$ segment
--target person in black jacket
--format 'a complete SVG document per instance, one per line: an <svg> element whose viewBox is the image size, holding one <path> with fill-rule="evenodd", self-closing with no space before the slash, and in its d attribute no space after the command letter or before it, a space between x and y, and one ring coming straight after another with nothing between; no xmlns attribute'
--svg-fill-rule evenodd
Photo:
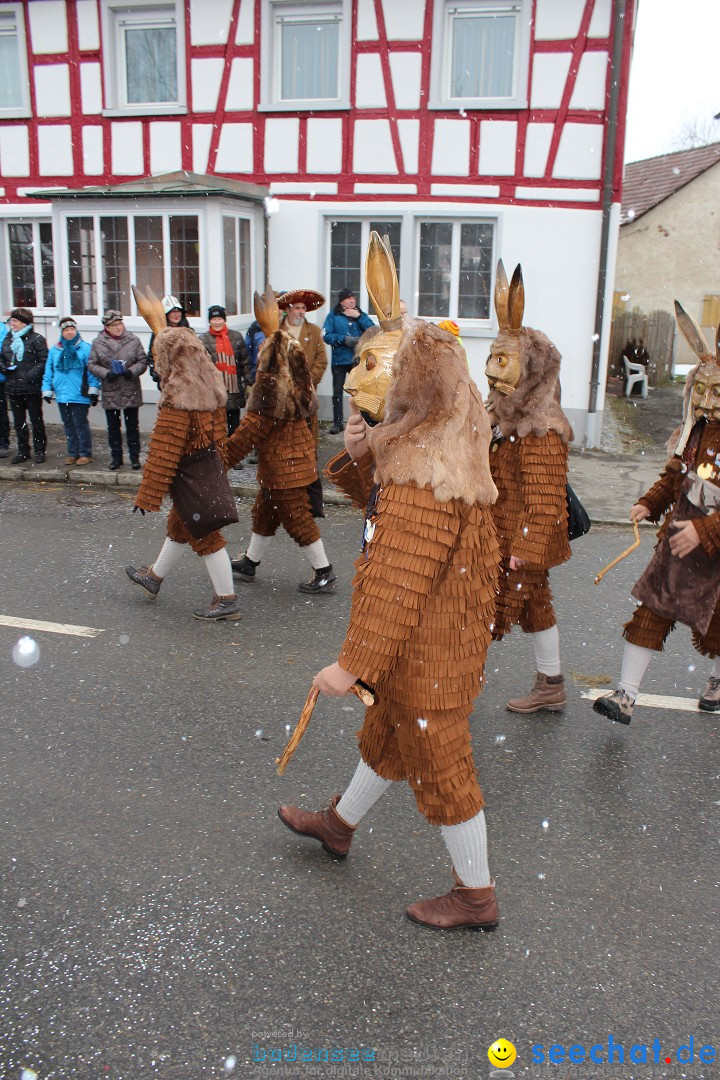
<svg viewBox="0 0 720 1080"><path fill-rule="evenodd" d="M165 314L167 327L175 327L180 326L191 329L184 306L178 298L168 294L162 297L161 301ZM152 332L147 350L148 358L148 373L157 386L161 380L155 371L154 362L153 346L156 335Z"/></svg>
<svg viewBox="0 0 720 1080"><path fill-rule="evenodd" d="M33 330L33 313L25 308L14 308L8 319L10 331L3 340L0 355L0 368L5 375L7 395L11 406L19 451L10 463L18 464L28 460L30 455L28 415L32 429L34 460L37 465L46 461L47 437L43 418L41 386L48 354L46 339Z"/></svg>

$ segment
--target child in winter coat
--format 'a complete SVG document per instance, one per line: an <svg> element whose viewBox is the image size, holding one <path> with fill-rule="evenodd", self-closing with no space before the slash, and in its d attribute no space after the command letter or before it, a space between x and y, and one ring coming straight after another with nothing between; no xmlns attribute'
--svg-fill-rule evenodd
<svg viewBox="0 0 720 1080"><path fill-rule="evenodd" d="M66 465L84 466L92 462L92 439L88 417L89 407L98 403L101 384L99 379L88 371L88 362L91 350L90 345L81 338L74 320L70 316L60 320L60 340L50 349L42 383L42 394L47 404L51 403L53 394L57 401L65 431L67 451Z"/></svg>

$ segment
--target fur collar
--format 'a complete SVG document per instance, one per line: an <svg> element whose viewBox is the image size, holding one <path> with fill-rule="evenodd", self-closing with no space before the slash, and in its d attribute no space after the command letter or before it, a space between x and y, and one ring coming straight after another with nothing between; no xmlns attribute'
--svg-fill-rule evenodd
<svg viewBox="0 0 720 1080"><path fill-rule="evenodd" d="M154 339L153 348L155 359L155 369L160 379L161 387L159 406L192 411L213 411L226 405L227 397L221 374L214 365L205 348L191 329L179 327L162 329Z"/></svg>
<svg viewBox="0 0 720 1080"><path fill-rule="evenodd" d="M318 404L303 347L284 330L277 330L262 343L259 353L256 379L248 397L247 407L249 411L272 417L278 420L308 419L317 413Z"/></svg>
<svg viewBox="0 0 720 1080"><path fill-rule="evenodd" d="M566 444L573 439L573 431L561 407L561 397L559 375L561 356L557 349L542 332L523 326L518 332L522 373L516 389L512 394L504 395L497 391L490 390L488 401L495 422L499 427L503 436L515 435L521 437L531 434L541 437L552 431L558 433Z"/></svg>
<svg viewBox="0 0 720 1080"><path fill-rule="evenodd" d="M393 379L387 397L385 419L368 434L376 465L376 480L381 483L411 484L421 488L429 485L440 502L458 499L470 504L488 505L495 502L498 495L489 471L490 425L479 393L469 374L464 351L450 335L431 324L416 319L405 328L393 365Z"/></svg>

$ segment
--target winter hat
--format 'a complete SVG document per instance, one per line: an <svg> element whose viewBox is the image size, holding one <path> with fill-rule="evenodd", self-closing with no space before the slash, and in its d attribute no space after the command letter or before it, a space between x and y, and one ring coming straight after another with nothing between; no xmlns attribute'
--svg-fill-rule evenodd
<svg viewBox="0 0 720 1080"><path fill-rule="evenodd" d="M208 320L209 320L215 317L219 317L225 320L227 317L226 309L219 305L212 305L208 311Z"/></svg>
<svg viewBox="0 0 720 1080"><path fill-rule="evenodd" d="M10 318L24 323L27 325L32 325L34 320L32 312L26 308L14 308L10 314Z"/></svg>
<svg viewBox="0 0 720 1080"><path fill-rule="evenodd" d="M355 297L355 291L347 287L340 290L338 294L338 302L341 303L346 299L351 297Z"/></svg>
<svg viewBox="0 0 720 1080"><path fill-rule="evenodd" d="M171 311L176 309L182 311L184 311L183 305L177 297L170 295L166 295L162 297L162 303L163 309L166 315Z"/></svg>
<svg viewBox="0 0 720 1080"><path fill-rule="evenodd" d="M113 309L108 309L104 314L101 321L104 326L107 326L114 322L123 321L123 316L120 311Z"/></svg>
<svg viewBox="0 0 720 1080"><path fill-rule="evenodd" d="M454 320L446 319L441 321L437 324L439 328L457 337L460 337L460 330L458 325Z"/></svg>
<svg viewBox="0 0 720 1080"><path fill-rule="evenodd" d="M66 328L71 327L77 330L77 325L75 321L72 317L68 316L60 319L59 324L59 328L61 332Z"/></svg>

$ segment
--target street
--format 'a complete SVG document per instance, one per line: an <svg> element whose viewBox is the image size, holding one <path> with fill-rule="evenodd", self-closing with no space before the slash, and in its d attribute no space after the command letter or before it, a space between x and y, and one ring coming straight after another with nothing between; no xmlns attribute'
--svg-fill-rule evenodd
<svg viewBox="0 0 720 1080"><path fill-rule="evenodd" d="M102 630L94 637L0 625L3 682L0 979L0 1078L51 1080L196 1080L230 1076L446 1076L459 1080L490 1076L487 1048L499 1037L513 1042L518 1060L500 1075L569 1078L717 1077L717 1066L698 1059L701 1046L720 1047L717 1026L718 716L680 709L639 707L627 729L596 716L582 692L611 689L620 671L622 623L631 615L630 589L649 559L654 534L644 531L642 547L594 587L594 574L632 541L631 528L596 527L573 545L574 559L552 574L569 702L565 716L515 716L503 704L534 681L532 650L518 629L488 654L487 683L471 719L476 764L486 800L490 854L502 919L495 934L432 931L406 920L405 906L451 887L450 867L441 835L418 814L409 787L393 787L358 828L349 859L340 863L282 826L275 811L281 801L317 810L346 785L358 760L354 734L363 716L358 700L320 699L307 734L282 778L273 765L297 720L315 671L336 658L347 616L362 517L353 510L331 506L320 530L339 581L336 595L308 597L296 591L309 566L286 535L278 536L253 585L239 585L246 612L241 622L203 626L190 615L213 591L203 565L190 551L153 604L125 576L124 565L150 563L162 544L166 514L131 516L132 495L72 485L0 484L0 516L4 562L0 616ZM649 671L642 691L697 701L711 666L691 648L689 630L679 626ZM609 1039L625 1048L625 1064L572 1064L567 1047L603 1044L606 1062ZM239 525L225 531L234 555L249 539L251 502L242 501ZM11 655L24 634L39 646L38 662L21 668ZM630 1047L661 1045L660 1064L631 1064ZM675 1052L693 1039L694 1063L679 1066ZM313 1048L312 1064L292 1059L291 1046ZM567 1051L551 1065L547 1051L556 1043Z"/></svg>

